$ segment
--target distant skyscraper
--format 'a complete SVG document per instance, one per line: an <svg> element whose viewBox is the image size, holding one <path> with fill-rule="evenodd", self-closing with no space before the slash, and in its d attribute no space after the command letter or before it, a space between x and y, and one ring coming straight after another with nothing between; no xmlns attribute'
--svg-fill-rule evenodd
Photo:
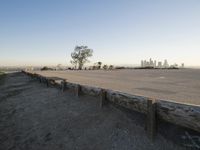
<svg viewBox="0 0 200 150"><path fill-rule="evenodd" d="M157 67L156 60L154 60L154 68L156 68Z"/></svg>
<svg viewBox="0 0 200 150"><path fill-rule="evenodd" d="M168 68L169 66L168 62L169 61L165 60L163 66L164 68Z"/></svg>
<svg viewBox="0 0 200 150"><path fill-rule="evenodd" d="M144 67L148 66L147 65L147 61L145 59L144 63Z"/></svg>
<svg viewBox="0 0 200 150"><path fill-rule="evenodd" d="M149 61L145 60L141 60L141 67L147 67L160 68L164 68L175 67L179 67L178 64L175 63L174 65L170 65L167 60L166 58L163 63L161 61L157 62L156 60L152 60L150 57ZM183 63L179 66L182 68L184 68L184 63Z"/></svg>
<svg viewBox="0 0 200 150"><path fill-rule="evenodd" d="M142 59L141 63L141 67L144 67L144 61Z"/></svg>
<svg viewBox="0 0 200 150"><path fill-rule="evenodd" d="M162 62L158 62L158 68L162 68Z"/></svg>
<svg viewBox="0 0 200 150"><path fill-rule="evenodd" d="M153 61L150 57L149 66L152 67L154 66Z"/></svg>

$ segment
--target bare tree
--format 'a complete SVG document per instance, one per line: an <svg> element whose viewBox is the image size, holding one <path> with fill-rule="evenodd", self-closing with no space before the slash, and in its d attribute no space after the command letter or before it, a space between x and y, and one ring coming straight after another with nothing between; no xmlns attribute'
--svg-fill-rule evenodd
<svg viewBox="0 0 200 150"><path fill-rule="evenodd" d="M75 68L76 68L78 64L78 69L81 70L85 63L90 61L87 59L93 55L93 50L88 48L87 46L76 46L74 50L75 51L71 53L72 60L70 61L74 66L75 64Z"/></svg>

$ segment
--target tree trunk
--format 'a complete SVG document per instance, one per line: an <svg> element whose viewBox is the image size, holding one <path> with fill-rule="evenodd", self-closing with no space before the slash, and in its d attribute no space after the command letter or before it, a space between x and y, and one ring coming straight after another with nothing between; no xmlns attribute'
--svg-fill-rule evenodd
<svg viewBox="0 0 200 150"><path fill-rule="evenodd" d="M83 65L80 63L79 62L78 69L78 70L82 70Z"/></svg>

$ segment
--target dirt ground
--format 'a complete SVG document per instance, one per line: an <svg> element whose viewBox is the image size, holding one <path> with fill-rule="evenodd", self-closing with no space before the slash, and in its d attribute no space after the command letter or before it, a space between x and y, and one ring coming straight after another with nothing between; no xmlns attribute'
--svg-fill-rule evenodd
<svg viewBox="0 0 200 150"><path fill-rule="evenodd" d="M134 112L130 112L116 106L109 104L102 108L99 107L99 99L97 98L83 95L79 98L75 97L73 93L68 91L62 92L58 89L54 87L47 88L44 84L41 84L37 81L21 73L15 73L9 74L3 79L0 79L0 150L134 150L169 150L200 149L200 136L187 130L183 130L174 126L160 123L157 135L154 144L149 140L144 129L145 117L141 114Z"/></svg>
<svg viewBox="0 0 200 150"><path fill-rule="evenodd" d="M86 85L95 86L120 91L131 94L137 95L141 95L159 99L163 99L192 104L200 105L200 69L191 69L169 70L147 70L121 70L105 71L101 70L91 71L87 70L77 71L39 71L35 72L45 76L52 77L59 77L67 79L70 82L78 83Z"/></svg>

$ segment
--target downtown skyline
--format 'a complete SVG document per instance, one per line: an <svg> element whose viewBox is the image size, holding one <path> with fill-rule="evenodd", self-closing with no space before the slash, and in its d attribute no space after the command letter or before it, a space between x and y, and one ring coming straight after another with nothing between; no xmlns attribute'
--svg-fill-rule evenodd
<svg viewBox="0 0 200 150"><path fill-rule="evenodd" d="M173 64L169 63L167 59L163 60L165 61L152 60L150 57L149 61L147 60L141 60L141 66L139 67L145 68L145 67L160 68L174 68L172 67L180 68L184 68L185 66L185 64L183 63L179 64L175 63Z"/></svg>

